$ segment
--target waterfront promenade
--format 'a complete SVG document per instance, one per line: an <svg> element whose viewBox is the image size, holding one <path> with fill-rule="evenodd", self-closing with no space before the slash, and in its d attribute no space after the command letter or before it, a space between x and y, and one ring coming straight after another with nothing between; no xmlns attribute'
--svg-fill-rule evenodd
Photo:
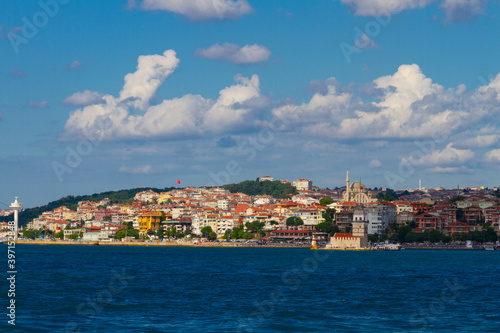
<svg viewBox="0 0 500 333"><path fill-rule="evenodd" d="M116 241L112 242L106 241L93 241L89 242L77 241L49 240L18 240L15 244L36 245L57 245L104 246L135 246L158 247L223 247L232 248L236 247L259 248L309 248L312 246L308 243L273 243L259 244L255 242L201 242L179 241L140 241L126 242ZM483 244L475 244L468 248L465 244L455 244L451 243L445 244L421 244L405 243L401 245L401 249L406 250L484 250ZM369 248L367 250L382 250L384 249ZM318 246L320 250L326 250L322 246Z"/></svg>
<svg viewBox="0 0 500 333"><path fill-rule="evenodd" d="M263 244L240 242L197 242L175 241L145 241L123 242L96 241L86 242L79 241L41 240L18 240L15 244L36 245L74 245L97 246L140 246L163 247L240 247L263 248L310 248L310 244L306 243L273 243Z"/></svg>

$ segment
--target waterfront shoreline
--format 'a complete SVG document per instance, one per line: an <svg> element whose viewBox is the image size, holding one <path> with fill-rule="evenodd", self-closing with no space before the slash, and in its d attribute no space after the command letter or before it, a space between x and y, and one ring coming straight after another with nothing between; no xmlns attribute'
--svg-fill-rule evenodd
<svg viewBox="0 0 500 333"><path fill-rule="evenodd" d="M208 242L196 244L185 242L111 242L88 242L56 241L34 241L18 240L15 245L40 245L47 246L51 245L90 246L135 246L158 247L209 247L232 248L302 248L310 249L310 245L305 245L299 244L295 245L285 244L265 244L261 245L244 243L214 243Z"/></svg>
<svg viewBox="0 0 500 333"><path fill-rule="evenodd" d="M188 242L92 242L56 241L34 241L18 240L15 245L40 245L44 246L55 245L86 246L122 246L165 247L207 247L230 248L283 248L310 249L310 245L298 244L294 245L288 244L260 244L262 245L245 243L217 243L207 242L195 244ZM425 247L421 246L402 246L400 250L475 250L484 250L483 246L470 248L458 246L450 247L445 247L429 246ZM335 251L396 251L394 250L370 248L364 249L330 249L319 247L318 250Z"/></svg>

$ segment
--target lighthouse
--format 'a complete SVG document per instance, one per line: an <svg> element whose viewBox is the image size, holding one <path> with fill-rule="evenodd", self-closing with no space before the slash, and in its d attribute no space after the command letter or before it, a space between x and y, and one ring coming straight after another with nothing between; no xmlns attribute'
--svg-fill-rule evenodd
<svg viewBox="0 0 500 333"><path fill-rule="evenodd" d="M19 211L22 207L22 205L19 201L18 203L18 197L15 197L15 200L12 204L11 202L10 208L14 210L14 241L17 241L18 233L18 217Z"/></svg>

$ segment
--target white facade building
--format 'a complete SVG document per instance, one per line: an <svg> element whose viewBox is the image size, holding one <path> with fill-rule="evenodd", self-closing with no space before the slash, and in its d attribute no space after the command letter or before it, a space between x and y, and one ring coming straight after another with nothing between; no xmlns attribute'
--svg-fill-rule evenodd
<svg viewBox="0 0 500 333"><path fill-rule="evenodd" d="M302 190L306 190L311 191L312 189L312 181L307 179L298 179L293 182L293 185L298 191Z"/></svg>

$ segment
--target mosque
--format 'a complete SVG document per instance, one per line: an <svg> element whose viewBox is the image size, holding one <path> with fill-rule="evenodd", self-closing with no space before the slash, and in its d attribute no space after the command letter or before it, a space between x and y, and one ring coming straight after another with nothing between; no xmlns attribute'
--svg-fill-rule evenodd
<svg viewBox="0 0 500 333"><path fill-rule="evenodd" d="M349 250L364 249L368 249L368 218L366 210L363 204L367 204L377 200L371 198L371 193L367 190L363 183L359 182L350 183L349 177L349 173L347 170L346 183L346 190L343 194L343 201L354 202L358 203L353 212L352 225L352 233L337 233L330 238L330 242L327 244L326 249L344 249Z"/></svg>
<svg viewBox="0 0 500 333"><path fill-rule="evenodd" d="M345 190L342 197L342 201L347 202L355 202L359 204L365 204L377 201L373 197L372 199L371 193L367 190L365 185L359 181L354 182L350 184L349 175L349 171L347 171L346 180L346 192Z"/></svg>

